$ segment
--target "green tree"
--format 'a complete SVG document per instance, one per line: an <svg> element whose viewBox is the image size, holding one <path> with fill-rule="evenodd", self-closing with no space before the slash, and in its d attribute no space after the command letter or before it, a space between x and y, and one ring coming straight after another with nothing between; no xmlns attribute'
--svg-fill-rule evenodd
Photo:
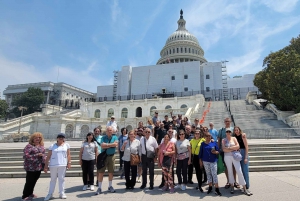
<svg viewBox="0 0 300 201"><path fill-rule="evenodd" d="M40 104L43 104L44 102L44 92L39 88L30 87L27 91L14 99L12 105L15 106L16 106L13 111L16 115L16 116L20 116L20 112L18 109L19 106L27 107L27 110L23 112L23 116L24 115L30 114L40 109Z"/></svg>
<svg viewBox="0 0 300 201"><path fill-rule="evenodd" d="M8 105L5 100L1 100L0 98L0 118L5 118L7 109L8 107Z"/></svg>
<svg viewBox="0 0 300 201"><path fill-rule="evenodd" d="M262 93L263 97L274 103L280 110L293 110L300 113L300 34L298 37L292 39L289 45L280 50L276 52L271 53L264 59L263 64L264 69L256 74L254 81L254 85L257 86Z"/></svg>

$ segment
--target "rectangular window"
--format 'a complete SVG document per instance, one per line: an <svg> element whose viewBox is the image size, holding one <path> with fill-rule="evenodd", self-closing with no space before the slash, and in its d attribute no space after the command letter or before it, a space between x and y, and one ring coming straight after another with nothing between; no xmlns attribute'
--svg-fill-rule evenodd
<svg viewBox="0 0 300 201"><path fill-rule="evenodd" d="M191 53L191 49L189 47L189 53Z"/></svg>
<svg viewBox="0 0 300 201"><path fill-rule="evenodd" d="M210 79L210 75L208 73L206 76L206 79Z"/></svg>
<svg viewBox="0 0 300 201"><path fill-rule="evenodd" d="M188 75L184 75L184 79L188 79Z"/></svg>
<svg viewBox="0 0 300 201"><path fill-rule="evenodd" d="M175 80L175 76L171 76L171 80Z"/></svg>
<svg viewBox="0 0 300 201"><path fill-rule="evenodd" d="M184 91L188 91L188 87L184 87Z"/></svg>
<svg viewBox="0 0 300 201"><path fill-rule="evenodd" d="M183 53L183 48L181 48L181 53Z"/></svg>
<svg viewBox="0 0 300 201"><path fill-rule="evenodd" d="M209 92L210 91L210 87L206 87L206 92Z"/></svg>
<svg viewBox="0 0 300 201"><path fill-rule="evenodd" d="M173 49L173 55L175 53L175 49Z"/></svg>
<svg viewBox="0 0 300 201"><path fill-rule="evenodd" d="M185 47L185 53L187 53L187 49Z"/></svg>
<svg viewBox="0 0 300 201"><path fill-rule="evenodd" d="M179 53L179 48L177 48L177 53Z"/></svg>

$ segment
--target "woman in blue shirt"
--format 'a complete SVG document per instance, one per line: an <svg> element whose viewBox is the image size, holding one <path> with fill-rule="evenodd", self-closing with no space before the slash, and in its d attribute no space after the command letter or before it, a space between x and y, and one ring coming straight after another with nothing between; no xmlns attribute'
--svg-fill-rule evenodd
<svg viewBox="0 0 300 201"><path fill-rule="evenodd" d="M204 166L207 176L207 179L209 184L209 188L207 192L207 194L211 193L212 189L212 185L214 182L215 188L215 194L219 195L220 196L222 195L219 190L217 174L217 165L219 150L217 143L214 141L213 143L211 140L211 136L209 132L206 132L204 136L205 137L205 141L201 143L199 154L199 161L201 169Z"/></svg>

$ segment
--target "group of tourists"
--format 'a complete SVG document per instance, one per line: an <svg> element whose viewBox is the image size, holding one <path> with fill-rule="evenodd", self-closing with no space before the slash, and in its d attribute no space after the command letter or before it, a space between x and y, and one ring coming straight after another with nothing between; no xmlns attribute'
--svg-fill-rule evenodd
<svg viewBox="0 0 300 201"><path fill-rule="evenodd" d="M225 126L217 131L211 121L208 128L199 124L199 119L195 119L193 123L180 115L172 116L172 120L166 115L164 121L160 120L156 112L154 117L148 121L148 125L144 127L143 122L139 122L138 127L128 132L126 128L121 128L121 134L117 138L117 125L113 116L107 124L105 135L101 135L101 128L95 128L93 132L87 133L85 140L82 144L79 154L79 163L82 169L83 190L94 190L97 185L96 195L101 194L104 171L108 171L108 191L114 194L113 177L115 167L116 151L119 151L121 178L125 177L125 190L135 189L137 183L141 183L140 189L146 189L148 182L147 174L149 170L149 190L154 190L154 170L156 162L162 173L162 179L159 188L172 194L177 190L185 191L188 184L193 184L192 177L195 168L197 183L196 189L203 193L203 185L208 185L207 195L214 191L216 195L221 196L218 180L218 169L224 166L227 182L225 186L232 194L236 191L233 189L242 187L243 193L249 196L253 194L249 191L249 161L247 137L239 127L231 127L231 118L224 118ZM71 168L71 156L69 143L65 143L65 135L61 133L57 135L57 142L50 146L46 156L43 140L43 135L35 132L30 138L29 143L24 150L24 167L27 173L22 199L31 200L37 197L33 192L35 184L40 176L42 169L46 174L50 169L50 185L48 194L44 200L49 200L53 198L53 193L58 178L59 197L63 199L68 198L64 192L64 184L66 169ZM94 166L97 166L97 183L94 182ZM177 186L175 183L174 170L176 166ZM238 182L235 178L238 174Z"/></svg>

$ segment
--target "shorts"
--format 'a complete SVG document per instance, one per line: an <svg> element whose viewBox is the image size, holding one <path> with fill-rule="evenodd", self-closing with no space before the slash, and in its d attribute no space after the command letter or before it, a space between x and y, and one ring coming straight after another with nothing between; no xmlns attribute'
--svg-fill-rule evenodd
<svg viewBox="0 0 300 201"><path fill-rule="evenodd" d="M115 155L110 155L112 156L107 156L107 158L105 160L105 166L102 168L97 170L97 173L104 173L107 168L109 174L110 173L114 173L115 163Z"/></svg>

